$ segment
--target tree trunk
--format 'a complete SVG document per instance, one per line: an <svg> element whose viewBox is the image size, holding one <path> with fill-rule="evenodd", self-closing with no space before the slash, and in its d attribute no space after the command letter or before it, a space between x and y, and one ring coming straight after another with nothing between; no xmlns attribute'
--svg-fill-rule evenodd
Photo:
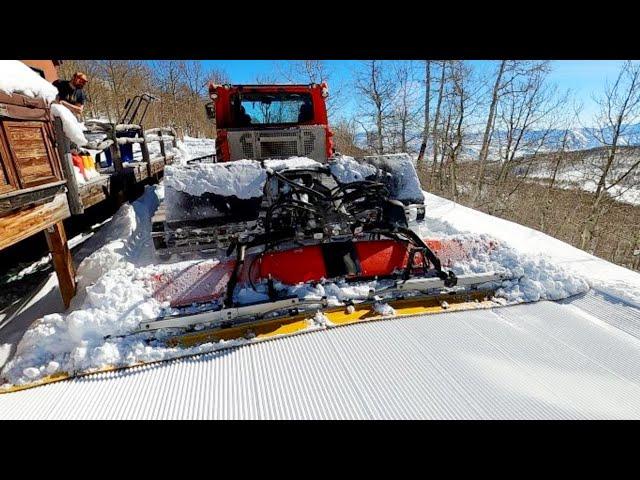
<svg viewBox="0 0 640 480"><path fill-rule="evenodd" d="M423 161L426 149L428 142L430 126L430 104L431 76L430 69L432 61L428 60L425 62L426 76L425 99L425 122L424 127L423 140L420 149L417 161L419 167Z"/></svg>
<svg viewBox="0 0 640 480"><path fill-rule="evenodd" d="M433 148L434 152L433 156L433 160L430 185L433 185L435 180L436 167L437 163L438 149L438 140L437 135L440 112L444 90L446 68L446 64L443 60L442 65L442 70L440 80L440 84L438 98L435 115L434 121L433 136Z"/></svg>
<svg viewBox="0 0 640 480"><path fill-rule="evenodd" d="M600 205L606 191L606 179L615 159L617 151L617 145L619 138L620 130L622 122L622 115L620 115L617 120L616 128L615 128L611 146L605 167L599 179L598 185L594 197L595 197L581 235L580 249L585 249L587 244L591 241L596 224L601 214L600 209Z"/></svg>
<svg viewBox="0 0 640 480"><path fill-rule="evenodd" d="M506 60L501 61L493 89L491 102L481 148L479 156L479 167L474 204L477 205L481 197L484 177L485 164L488 156L488 152L490 141L492 128L496 111L499 98L499 91L501 86L502 78L506 64Z"/></svg>

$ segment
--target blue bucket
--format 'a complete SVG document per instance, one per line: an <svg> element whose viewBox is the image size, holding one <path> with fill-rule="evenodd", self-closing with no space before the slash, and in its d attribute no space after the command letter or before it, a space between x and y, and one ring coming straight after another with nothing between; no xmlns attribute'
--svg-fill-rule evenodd
<svg viewBox="0 0 640 480"><path fill-rule="evenodd" d="M129 144L119 145L120 151L121 159L123 163L133 163L133 143L127 143ZM120 133L119 137L126 137L131 138L135 137L137 132L129 130L130 131L125 131Z"/></svg>
<svg viewBox="0 0 640 480"><path fill-rule="evenodd" d="M100 155L100 164L103 168L107 168L111 166L112 166L112 158L110 148L107 148L103 150L97 155Z"/></svg>

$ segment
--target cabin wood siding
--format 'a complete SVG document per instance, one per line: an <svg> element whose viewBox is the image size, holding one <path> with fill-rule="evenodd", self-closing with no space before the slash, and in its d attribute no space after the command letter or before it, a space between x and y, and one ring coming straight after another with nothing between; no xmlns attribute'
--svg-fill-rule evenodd
<svg viewBox="0 0 640 480"><path fill-rule="evenodd" d="M32 121L2 121L2 128L15 171L19 185L22 189L57 181L61 179L55 155L51 147L47 126L44 122Z"/></svg>

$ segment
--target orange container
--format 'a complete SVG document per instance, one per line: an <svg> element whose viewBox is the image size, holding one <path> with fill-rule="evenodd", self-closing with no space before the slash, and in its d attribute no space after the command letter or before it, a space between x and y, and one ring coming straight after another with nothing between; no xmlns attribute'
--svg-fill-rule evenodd
<svg viewBox="0 0 640 480"><path fill-rule="evenodd" d="M85 170L84 161L82 157L78 154L74 153L72 153L72 161L74 165L74 166L78 167L82 175L85 176Z"/></svg>

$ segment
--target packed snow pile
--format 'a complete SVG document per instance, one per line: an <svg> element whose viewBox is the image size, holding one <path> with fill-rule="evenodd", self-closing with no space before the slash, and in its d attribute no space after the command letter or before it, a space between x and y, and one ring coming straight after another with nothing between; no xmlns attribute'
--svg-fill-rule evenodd
<svg viewBox="0 0 640 480"><path fill-rule="evenodd" d="M235 196L242 199L248 199L262 196L267 177L266 170L262 168L259 162L251 160L240 160L235 162L221 163L196 163L191 165L167 166L165 170L165 186L193 196L200 196L206 193L211 193L224 196Z"/></svg>
<svg viewBox="0 0 640 480"><path fill-rule="evenodd" d="M34 98L41 98L50 104L55 99L58 93L57 89L50 83L39 75L25 64L17 60L0 60L0 90L10 95L14 93L19 93Z"/></svg>
<svg viewBox="0 0 640 480"><path fill-rule="evenodd" d="M216 140L208 138L196 138L185 135L183 139L177 141L177 148L179 155L179 160L184 163L188 160L214 154L216 153Z"/></svg>
<svg viewBox="0 0 640 480"><path fill-rule="evenodd" d="M361 181L370 176L376 174L376 168L370 164L358 162L352 157L346 156L341 156L336 158L336 161L330 163L331 173L342 183L351 183L357 181Z"/></svg>

